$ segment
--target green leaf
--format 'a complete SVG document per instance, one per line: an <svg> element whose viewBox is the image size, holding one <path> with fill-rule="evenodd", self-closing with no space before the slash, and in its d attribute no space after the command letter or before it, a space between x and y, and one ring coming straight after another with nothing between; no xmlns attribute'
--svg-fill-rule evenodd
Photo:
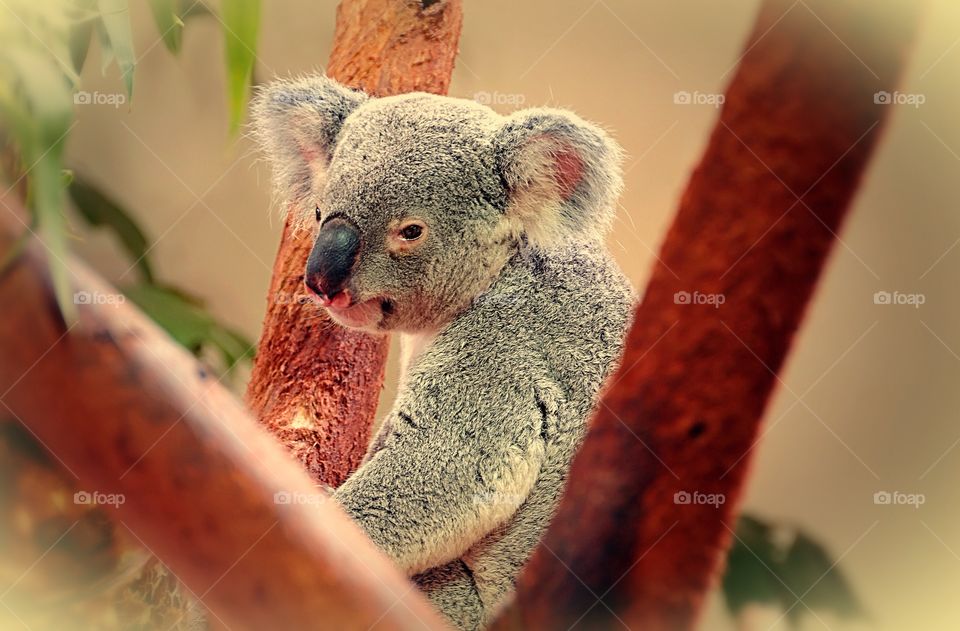
<svg viewBox="0 0 960 631"><path fill-rule="evenodd" d="M794 528L772 524L744 514L739 520L736 539L729 553L726 572L722 583L724 598L729 610L735 615L749 605L780 605L794 625L810 609L834 614L845 619L864 615L864 611L849 584L826 549L807 534ZM803 599L803 604L797 604L798 597Z"/></svg>
<svg viewBox="0 0 960 631"><path fill-rule="evenodd" d="M163 290L174 295L179 298L184 302L194 306L203 310L204 303L201 298L181 288L165 284L156 284L164 289Z"/></svg>
<svg viewBox="0 0 960 631"><path fill-rule="evenodd" d="M179 5L179 14L184 22L188 19L194 17L209 16L213 15L212 11L202 2L198 0L180 0Z"/></svg>
<svg viewBox="0 0 960 631"><path fill-rule="evenodd" d="M218 351L223 361L225 374L237 363L253 356L253 344L241 335L219 324L211 315L176 288L146 284L142 284L125 289L126 295L163 328L179 343L195 354L199 354L204 348L210 347Z"/></svg>
<svg viewBox="0 0 960 631"><path fill-rule="evenodd" d="M175 55L179 52L182 42L183 21L179 11L181 4L178 0L149 0L155 23L167 49Z"/></svg>
<svg viewBox="0 0 960 631"><path fill-rule="evenodd" d="M81 72L87 56L94 27L94 23L91 19L77 24L71 31L69 46L70 48L71 61L74 69L77 73Z"/></svg>
<svg viewBox="0 0 960 631"><path fill-rule="evenodd" d="M737 535L728 554L727 567L722 584L724 599L729 610L735 615L747 606L757 604L776 604L782 601L782 586L770 570L778 565L777 551L773 543L771 528L765 524L744 514L740 519L737 529Z"/></svg>
<svg viewBox="0 0 960 631"><path fill-rule="evenodd" d="M152 283L154 278L148 258L148 239L127 211L112 199L89 183L77 178L69 187L70 196L78 212L91 226L107 228L113 232L131 257L143 275L144 280Z"/></svg>
<svg viewBox="0 0 960 631"><path fill-rule="evenodd" d="M100 11L104 34L109 42L109 49L119 68L126 90L128 98L132 98L134 67L136 63L132 40L129 11L127 0L98 0L98 6Z"/></svg>
<svg viewBox="0 0 960 631"><path fill-rule="evenodd" d="M93 9L95 5L95 0L76 0L76 7L80 13L70 29L69 44L70 56L74 71L79 74L81 72L86 59L95 26L99 21L99 16Z"/></svg>
<svg viewBox="0 0 960 631"><path fill-rule="evenodd" d="M30 177L32 198L38 224L38 232L48 252L47 257L55 296L66 321L71 323L75 320L76 312L69 272L66 262L68 256L67 239L67 230L63 213L63 195L61 157L62 148L58 148L43 153L34 165Z"/></svg>
<svg viewBox="0 0 960 631"><path fill-rule="evenodd" d="M110 41L109 36L102 21L98 20L96 27L98 38L100 44L101 58L101 73L105 75L110 65L114 63L115 58Z"/></svg>
<svg viewBox="0 0 960 631"><path fill-rule="evenodd" d="M141 284L123 289L124 293L173 337L178 343L197 354L209 337L211 327L215 325L213 318L202 309L186 301L175 292L160 286L148 284Z"/></svg>
<svg viewBox="0 0 960 631"><path fill-rule="evenodd" d="M33 158L38 159L40 153L52 148L67 130L73 115L73 102L71 77L66 76L59 62L43 49L18 47L4 51L4 71L0 75L4 80L0 82L0 99L6 107L11 109L15 119L10 121L19 140L32 136L43 146ZM22 147L23 153L27 154L28 148Z"/></svg>
<svg viewBox="0 0 960 631"><path fill-rule="evenodd" d="M234 134L239 130L247 104L255 59L260 20L260 0L223 0L221 14L225 39L226 53L230 133Z"/></svg>
<svg viewBox="0 0 960 631"><path fill-rule="evenodd" d="M63 206L62 156L65 136L70 127L73 111L71 68L64 67L60 58L53 51L58 50L65 55L68 27L50 34L50 42L46 46L29 45L5 46L0 53L0 120L18 144L28 185L28 206L33 211L38 233L45 247L55 296L65 319L71 323L76 315L67 265L67 238Z"/></svg>
<svg viewBox="0 0 960 631"><path fill-rule="evenodd" d="M239 333L221 326L217 326L211 331L210 342L220 353L227 372L231 370L242 361L253 359L255 352L255 344Z"/></svg>
<svg viewBox="0 0 960 631"><path fill-rule="evenodd" d="M805 534L800 532L789 549L781 566L783 579L794 593L802 597L804 602L808 607L830 612L842 618L850 618L863 615L864 611L845 576L839 570L826 548ZM795 618L807 610L799 605L789 612L790 618Z"/></svg>

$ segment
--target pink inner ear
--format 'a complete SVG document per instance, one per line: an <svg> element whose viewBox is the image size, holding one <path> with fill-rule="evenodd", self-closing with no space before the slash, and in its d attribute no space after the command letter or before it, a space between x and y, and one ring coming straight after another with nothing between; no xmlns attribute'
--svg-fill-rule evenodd
<svg viewBox="0 0 960 631"><path fill-rule="evenodd" d="M555 170L554 177L558 185L559 191L563 199L569 199L582 179L585 164L575 150L566 146L561 146L551 153L555 161Z"/></svg>
<svg viewBox="0 0 960 631"><path fill-rule="evenodd" d="M299 145L299 149L301 156L307 163L312 165L316 160L320 158L320 152L318 148L314 146L308 146L304 143L300 142Z"/></svg>
<svg viewBox="0 0 960 631"><path fill-rule="evenodd" d="M319 166L324 166L327 158L324 154L320 145L312 134L312 130L316 125L315 117L311 112L300 110L290 113L289 124L301 158L313 169Z"/></svg>

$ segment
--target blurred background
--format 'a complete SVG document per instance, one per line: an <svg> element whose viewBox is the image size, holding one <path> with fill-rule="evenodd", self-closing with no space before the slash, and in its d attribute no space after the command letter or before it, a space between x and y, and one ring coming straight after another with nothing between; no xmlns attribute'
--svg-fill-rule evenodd
<svg viewBox="0 0 960 631"><path fill-rule="evenodd" d="M816 614L783 617L781 607L752 611L750 628L853 629L960 629L960 612L953 601L960 586L960 513L956 485L960 463L960 298L956 289L960 268L960 125L955 124L960 88L960 4L932 1L899 91L916 98L892 105L891 119L795 343L755 448L743 510L787 533L794 527L818 541L842 574L864 615L850 619L802 601L792 611ZM626 188L609 246L637 288L642 290L688 177L718 116L717 99L730 79L755 18L760 0L659 2L620 0L572 2L486 0L466 3L461 46L450 94L488 104L502 112L538 104L570 108L610 130L626 151ZM81 178L127 209L145 233L154 277L192 293L236 340L257 340L282 221L272 204L268 170L247 138L230 136L220 23L199 16L188 23L178 57L166 51L147 3L131 3L137 82L132 101L117 103L125 88L116 68L102 71L103 51L95 40L79 82L91 101L77 105L63 160ZM286 0L264 4L254 80L322 70L331 49L336 3ZM130 283L138 273L113 234L74 220L71 247L115 284ZM748 628L731 616L718 587L702 625L706 629ZM876 304L876 291L914 295L921 304ZM392 360L383 399L389 403L397 378ZM883 493L914 495L911 503L883 503ZM242 390L243 372L230 378L232 386ZM799 0L789 11L810 10ZM825 26L823 40L835 37Z"/></svg>

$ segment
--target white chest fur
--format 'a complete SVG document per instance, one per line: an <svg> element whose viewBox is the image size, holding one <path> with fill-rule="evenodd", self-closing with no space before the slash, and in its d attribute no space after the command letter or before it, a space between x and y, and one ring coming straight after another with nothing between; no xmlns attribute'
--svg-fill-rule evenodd
<svg viewBox="0 0 960 631"><path fill-rule="evenodd" d="M426 350L436 337L436 332L422 332L418 333L400 333L400 381L399 385L401 389L405 386L409 372L411 368L421 354Z"/></svg>

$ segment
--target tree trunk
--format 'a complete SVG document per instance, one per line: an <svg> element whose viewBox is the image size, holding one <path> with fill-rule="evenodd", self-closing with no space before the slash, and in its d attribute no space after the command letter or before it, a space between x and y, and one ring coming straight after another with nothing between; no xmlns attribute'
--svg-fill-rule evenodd
<svg viewBox="0 0 960 631"><path fill-rule="evenodd" d="M334 324L305 294L302 275L312 244L311 233L294 229L289 220L285 225L273 272L263 331L246 399L258 419L304 464L313 478L329 486L338 487L358 465L366 449L383 381L388 338L352 331ZM462 19L461 0L415 2L398 0L344 0L338 8L335 40L326 74L378 97L413 91L446 93L452 73Z"/></svg>
<svg viewBox="0 0 960 631"><path fill-rule="evenodd" d="M891 106L875 103L875 93L894 90L917 24L918 3L863 0L768 0L763 6L706 152L691 178L628 337L622 366L612 379L570 473L568 489L554 522L521 578L516 604L499 622L499 628L565 629L577 620L586 628L691 629L710 586L716 583L760 420L792 339ZM702 502L725 497L719 507Z"/></svg>

